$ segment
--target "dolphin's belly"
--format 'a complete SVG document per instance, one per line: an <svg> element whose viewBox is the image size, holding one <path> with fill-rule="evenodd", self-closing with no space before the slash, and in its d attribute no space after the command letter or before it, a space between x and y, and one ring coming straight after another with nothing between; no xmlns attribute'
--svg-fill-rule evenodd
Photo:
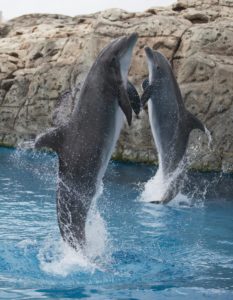
<svg viewBox="0 0 233 300"><path fill-rule="evenodd" d="M108 163L110 159L115 146L120 134L123 125L123 121L124 119L122 110L120 108L117 102L117 106L115 115L113 116L114 122L115 123L112 129L108 134L105 139L101 155L101 165L98 173L97 184L98 185L101 181L105 173Z"/></svg>
<svg viewBox="0 0 233 300"><path fill-rule="evenodd" d="M156 147L158 156L159 164L160 166L162 163L162 152L163 152L160 135L158 131L159 127L158 126L158 119L157 121L155 114L154 116L152 100L150 99L148 102L148 107L149 119L150 125L152 132L153 137Z"/></svg>
<svg viewBox="0 0 233 300"><path fill-rule="evenodd" d="M159 163L163 169L171 165L175 154L174 152L176 147L177 140L176 136L179 130L178 115L176 111L168 112L170 113L164 114L165 108L160 104L159 108L155 103L155 99L149 100L148 105L149 119L152 132L158 153Z"/></svg>

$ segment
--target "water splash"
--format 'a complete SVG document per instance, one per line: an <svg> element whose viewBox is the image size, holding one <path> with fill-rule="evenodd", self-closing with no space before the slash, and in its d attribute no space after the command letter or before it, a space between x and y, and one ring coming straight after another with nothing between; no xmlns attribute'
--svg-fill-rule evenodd
<svg viewBox="0 0 233 300"><path fill-rule="evenodd" d="M211 148L212 144L213 141L211 132L209 131L207 127L205 127L205 134L207 135L208 139L208 147L211 151L212 150L212 146Z"/></svg>
<svg viewBox="0 0 233 300"><path fill-rule="evenodd" d="M111 248L106 225L97 208L97 200L102 193L103 189L103 185L101 181L98 191L93 199L91 207L89 211L86 226L86 247L83 249L80 248L76 251L64 242L61 240L57 240L50 236L43 244L39 251L38 257L40 264L40 269L44 272L65 277L74 272L94 272L96 269L101 270L111 257ZM28 148L22 147L16 150L10 157L11 161L16 168L20 169L20 171L24 170L41 179L45 183L49 183L54 190L58 176L56 175L58 163L56 155L49 155L45 152L32 151ZM24 241L17 246L20 248L26 248L28 241ZM40 164L34 164L40 159Z"/></svg>
<svg viewBox="0 0 233 300"><path fill-rule="evenodd" d="M181 177L183 178L184 174L185 158L179 165L173 173L168 176L164 175L161 167L160 166L154 177L151 178L145 185L141 197L144 202L166 202L166 199L170 198L174 198L177 194L179 190L178 190L181 183Z"/></svg>
<svg viewBox="0 0 233 300"><path fill-rule="evenodd" d="M28 140L26 141L22 141L18 143L17 148L20 149L24 150L33 149L35 148L35 140Z"/></svg>
<svg viewBox="0 0 233 300"><path fill-rule="evenodd" d="M66 243L61 240L58 241L50 238L47 239L39 251L38 257L41 270L52 275L57 275L65 277L73 273L82 272L93 272L97 270L103 270L105 265L109 261L111 254L109 251L111 248L109 242L106 226L104 221L97 210L93 208L90 213L86 226L86 236L87 240L86 247L75 250Z"/></svg>
<svg viewBox="0 0 233 300"><path fill-rule="evenodd" d="M94 265L88 260L83 253L81 249L76 251L72 248L62 241L56 241L52 239L48 239L43 246L39 251L38 257L40 265L41 270L47 273L54 275L59 275L65 277L71 273L75 272L84 271L91 271L95 269Z"/></svg>
<svg viewBox="0 0 233 300"><path fill-rule="evenodd" d="M106 225L97 208L97 200L102 192L103 188L102 183L97 193L92 202L92 204L88 214L85 231L86 235L86 246L83 248L79 247L75 250L66 243L61 240L57 241L50 238L46 240L44 245L40 250L38 257L40 262L40 267L44 272L65 277L72 273L80 272L93 272L96 270L103 270L105 265L111 260L111 249L112 249Z"/></svg>
<svg viewBox="0 0 233 300"><path fill-rule="evenodd" d="M52 153L48 155L48 153L39 151L35 151L28 147L19 147L10 155L9 159L12 165L17 169L23 171L30 172L32 176L35 176L45 183L55 183L57 178L56 174L58 169L58 161L57 156ZM40 159L40 163L35 163ZM31 144L26 144L27 145L33 145Z"/></svg>
<svg viewBox="0 0 233 300"><path fill-rule="evenodd" d="M101 216L97 208L96 202L98 202L95 200L88 214L88 216L86 224L86 245L85 252L87 256L91 259L97 259L103 257L106 253L106 246L109 250L110 248L110 240L109 238L106 224L104 220Z"/></svg>
<svg viewBox="0 0 233 300"><path fill-rule="evenodd" d="M164 202L166 198L176 198L177 194L181 191L182 186L187 179L186 174L187 166L192 163L191 157L185 156L179 164L175 171L171 174L169 176L165 176L162 171L162 169L160 166L154 177L153 177L145 184L144 189L141 196L142 200L146 202ZM205 129L205 133L208 138L208 148L212 151L212 145L213 141L211 133L206 126ZM199 150L199 146L197 145L192 147L192 152L195 157ZM170 196L168 195L170 192Z"/></svg>

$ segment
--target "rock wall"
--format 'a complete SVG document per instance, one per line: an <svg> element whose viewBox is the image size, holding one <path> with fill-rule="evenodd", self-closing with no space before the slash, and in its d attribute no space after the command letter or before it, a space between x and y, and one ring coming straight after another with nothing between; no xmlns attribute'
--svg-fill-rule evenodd
<svg viewBox="0 0 233 300"><path fill-rule="evenodd" d="M141 13L131 13L118 9L113 9L90 15L72 17L57 15L25 15L0 25L0 144L13 146L23 141L31 139L48 128L59 124L68 118L78 97L80 89L90 66L100 50L113 38L134 32L139 33L139 39L135 50L129 77L141 93L141 83L148 73L143 47L147 45L162 52L170 59L181 87L186 107L203 121L212 133L213 142L209 149L207 137L198 131L192 131L188 151L193 168L205 170L222 170L226 172L233 172L233 0L207 0L193 1L180 0L170 8L153 8ZM143 110L138 120L135 116L131 128L125 125L113 157L127 160L149 162L156 161L156 154L148 121L147 111ZM71 90L71 96L58 101L58 97L66 90Z"/></svg>

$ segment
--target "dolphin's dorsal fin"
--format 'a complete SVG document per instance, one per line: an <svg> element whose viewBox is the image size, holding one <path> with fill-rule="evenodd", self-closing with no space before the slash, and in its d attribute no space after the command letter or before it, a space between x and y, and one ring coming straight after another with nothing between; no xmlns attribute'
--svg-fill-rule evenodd
<svg viewBox="0 0 233 300"><path fill-rule="evenodd" d="M127 91L130 102L130 104L132 108L136 115L139 115L141 106L141 103L140 98L136 89L133 84L129 81L127 83Z"/></svg>
<svg viewBox="0 0 233 300"><path fill-rule="evenodd" d="M152 85L148 85L145 89L141 97L141 103L142 107L144 107L148 100L149 100L154 89L154 86Z"/></svg>
<svg viewBox="0 0 233 300"><path fill-rule="evenodd" d="M55 129L52 129L47 132L43 134L38 136L35 142L35 148L39 149L42 148L48 148L58 153L60 149L63 142L64 132L64 126L62 126Z"/></svg>
<svg viewBox="0 0 233 300"><path fill-rule="evenodd" d="M142 83L142 87L144 91L149 85L149 79L148 78L144 79L144 81Z"/></svg>
<svg viewBox="0 0 233 300"><path fill-rule="evenodd" d="M188 128L190 132L194 129L199 129L204 132L205 132L205 127L204 125L198 118L188 111L186 111L186 117L188 125Z"/></svg>
<svg viewBox="0 0 233 300"><path fill-rule="evenodd" d="M130 99L129 99L127 91L125 89L123 82L119 85L118 93L118 97L119 105L121 108L126 117L128 124L131 125L132 117L132 109L130 103Z"/></svg>

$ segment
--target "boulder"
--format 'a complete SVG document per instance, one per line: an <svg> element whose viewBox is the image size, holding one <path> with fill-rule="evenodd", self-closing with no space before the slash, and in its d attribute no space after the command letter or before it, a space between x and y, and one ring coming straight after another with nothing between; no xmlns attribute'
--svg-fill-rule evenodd
<svg viewBox="0 0 233 300"><path fill-rule="evenodd" d="M162 52L170 59L182 91L186 107L206 124L212 136L212 143L210 147L207 136L197 131L192 131L188 149L188 154L192 168L203 170L221 170L225 172L233 172L233 23L233 6L231 0L202 0L196 1L178 0L175 5L165 8L152 8L140 13L131 13L118 9L111 9L94 14L72 17L57 15L36 14L21 16L0 25L0 144L15 146L34 137L47 129L64 123L69 117L75 104L78 100L80 90L91 65L102 48L114 38L136 32L140 35L135 49L129 77L141 94L141 82L149 75L143 48L147 45ZM134 117L132 127L125 124L113 156L117 159L149 163L158 161L149 125L147 109L144 109L138 118ZM67 97L61 96L68 91Z"/></svg>

